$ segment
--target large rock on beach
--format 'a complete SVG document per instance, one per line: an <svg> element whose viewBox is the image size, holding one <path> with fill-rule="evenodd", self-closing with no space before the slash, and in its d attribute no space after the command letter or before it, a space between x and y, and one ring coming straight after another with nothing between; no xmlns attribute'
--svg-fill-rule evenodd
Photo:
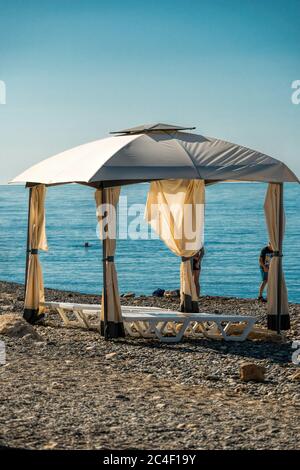
<svg viewBox="0 0 300 470"><path fill-rule="evenodd" d="M258 365L254 363L246 362L245 362L240 365L240 377L242 381L246 381L264 382L266 369L264 366Z"/></svg>
<svg viewBox="0 0 300 470"><path fill-rule="evenodd" d="M122 297L127 298L133 298L135 297L135 293L133 292L126 292L128 293L124 293L122 296Z"/></svg>
<svg viewBox="0 0 300 470"><path fill-rule="evenodd" d="M26 339L30 339L36 341L43 341L43 338L38 334L33 326L28 323L20 316L16 314L4 314L0 316L0 334L10 337L15 338L21 338L26 337Z"/></svg>
<svg viewBox="0 0 300 470"><path fill-rule="evenodd" d="M164 293L164 297L169 298L179 298L180 296L180 291L178 290L166 290Z"/></svg>
<svg viewBox="0 0 300 470"><path fill-rule="evenodd" d="M247 335L249 340L257 341L274 342L283 342L285 339L284 334L279 334L276 332L265 328L260 326L254 326L253 330ZM244 324L236 324L232 323L227 330L228 335L239 335L244 330L245 326ZM214 312L217 313L219 312Z"/></svg>

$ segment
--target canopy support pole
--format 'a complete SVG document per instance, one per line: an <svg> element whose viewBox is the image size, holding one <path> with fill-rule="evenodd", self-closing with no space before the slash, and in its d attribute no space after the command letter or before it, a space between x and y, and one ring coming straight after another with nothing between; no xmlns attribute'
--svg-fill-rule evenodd
<svg viewBox="0 0 300 470"><path fill-rule="evenodd" d="M107 265L106 261L107 257L107 241L105 235L105 228L103 223L102 242L102 257L103 279L103 297L102 301L104 302L104 336L105 340L108 340L108 312L107 291L107 275L106 271ZM105 207L106 201L106 196L105 192L104 183L103 182L101 186L102 192L102 201L103 207Z"/></svg>
<svg viewBox="0 0 300 470"><path fill-rule="evenodd" d="M283 183L279 183L279 222L278 226L279 254L278 270L277 275L277 333L280 334L281 330L281 325L282 303L282 285L281 287L282 279L282 260L283 238Z"/></svg>
<svg viewBox="0 0 300 470"><path fill-rule="evenodd" d="M30 223L31 207L32 189L30 186L29 190L28 205L28 211L27 228L27 232L26 251L26 256L25 273L24 292L24 301L25 299L27 287L28 273L29 260L30 246Z"/></svg>

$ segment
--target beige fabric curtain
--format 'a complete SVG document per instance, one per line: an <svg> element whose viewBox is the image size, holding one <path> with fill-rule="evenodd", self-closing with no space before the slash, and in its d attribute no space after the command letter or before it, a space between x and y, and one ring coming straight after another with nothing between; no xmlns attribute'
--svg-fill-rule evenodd
<svg viewBox="0 0 300 470"><path fill-rule="evenodd" d="M97 209L97 217L99 222L101 233L103 230L103 221L109 223L108 230L108 234L106 240L106 277L107 299L107 323L106 327L107 336L112 338L125 336L122 318L117 276L114 260L116 245L116 223L115 212L120 193L120 187L105 188L105 210L107 210L107 220L103 219L104 211L99 209L103 202L103 195L102 190L97 189L95 193L95 197ZM104 290L103 288L102 296L102 300L100 326L100 331L103 336L104 334Z"/></svg>
<svg viewBox="0 0 300 470"><path fill-rule="evenodd" d="M40 317L43 312L43 308L39 304L45 300L44 295L44 287L42 270L38 254L38 250L48 251L45 226L45 207L46 187L43 185L38 185L31 188L29 226L29 258L27 276L27 284L25 296L25 301L24 318L31 323L35 323Z"/></svg>
<svg viewBox="0 0 300 470"><path fill-rule="evenodd" d="M280 198L284 196L280 194L284 187L280 184L270 183L267 190L264 207L266 220L270 241L273 247L274 253L269 268L267 294L268 328L274 330L280 329L285 330L290 328L290 322L288 308L288 298L286 285L282 265L282 244L285 227L285 215L283 209L281 224L280 228ZM278 305L278 275L281 281L281 306ZM280 309L280 321L278 326L278 309Z"/></svg>
<svg viewBox="0 0 300 470"><path fill-rule="evenodd" d="M181 303L180 307L181 311L190 312L198 312L198 299L191 266L191 257L195 255L203 245L204 233L204 215L205 193L205 185L203 180L189 180L179 179L177 180L164 180L151 182L146 205L145 218L166 245L173 253L182 258L180 270L180 291Z"/></svg>

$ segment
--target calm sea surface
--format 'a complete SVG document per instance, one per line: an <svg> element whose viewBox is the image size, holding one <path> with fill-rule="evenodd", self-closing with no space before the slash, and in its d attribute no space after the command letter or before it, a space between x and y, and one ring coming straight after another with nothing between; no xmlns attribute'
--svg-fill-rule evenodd
<svg viewBox="0 0 300 470"><path fill-rule="evenodd" d="M263 184L250 184L228 183L207 187L206 194L205 254L201 276L203 294L245 297L256 297L260 278L258 266L259 251L268 242L263 210L264 199L267 186ZM52 288L77 291L85 293L100 293L102 285L101 260L101 245L96 235L96 222L94 192L91 188L71 185L49 188L47 193L46 214L49 253L41 253L45 285ZM150 294L155 288L174 289L179 287L179 259L168 250L160 240L117 240L116 260L120 292L131 291L138 293ZM0 186L0 279L22 283L24 278L25 246L28 190L18 186ZM285 206L287 221L284 248L284 265L290 301L300 302L300 185L290 184L285 186ZM148 187L147 183L123 188L122 195L127 195L129 204L145 203ZM86 240L92 245L88 250L82 246ZM141 232L145 237L146 227L141 227ZM136 217L129 217L129 223Z"/></svg>

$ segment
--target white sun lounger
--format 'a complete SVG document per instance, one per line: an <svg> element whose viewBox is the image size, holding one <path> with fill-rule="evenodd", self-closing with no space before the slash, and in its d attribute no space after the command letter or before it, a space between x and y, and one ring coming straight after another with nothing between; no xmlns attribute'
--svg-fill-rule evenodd
<svg viewBox="0 0 300 470"><path fill-rule="evenodd" d="M70 303L72 302L45 302L40 305L48 310L53 310L57 312L60 316L65 326L69 327L70 326L82 327L88 329L95 328L95 320L99 320L101 309L101 305ZM122 306L122 312L134 312L132 311L146 312L161 311L161 309L154 307L128 306ZM94 321L89 320L91 316ZM71 314L73 318L70 318L70 314Z"/></svg>
<svg viewBox="0 0 300 470"><path fill-rule="evenodd" d="M94 314L95 319L99 318L100 313L101 309L100 305L83 304L63 302L45 302L40 305L48 310L53 310L57 312L60 316L65 326L77 326L89 329L93 328L93 325L89 318L89 314ZM74 314L75 318L70 318L70 314Z"/></svg>
<svg viewBox="0 0 300 470"><path fill-rule="evenodd" d="M221 336L226 341L244 341L252 329L256 320L254 317L239 315L196 313L184 313L158 310L158 312L144 312L132 311L122 312L125 329L130 336L135 336L150 337L154 335L163 342L179 342L185 333L193 337L203 336L209 338ZM229 333L231 325L237 324L244 325L239 334L232 335Z"/></svg>
<svg viewBox="0 0 300 470"><path fill-rule="evenodd" d="M122 316L126 333L130 336L149 338L156 336L160 341L171 343L180 341L185 333L193 337L223 338L226 341L244 341L252 329L256 321L255 317L239 315L197 313L182 313L156 307L126 306L122 306ZM46 302L41 304L48 309L52 309L58 312L65 326L78 326L88 329L95 328L95 321L91 322L89 315L92 314L93 319L99 321L100 311L100 306L88 304L82 304L58 302ZM230 334L230 329L233 324L243 327L239 329L239 334ZM70 319L68 314L72 313L75 319Z"/></svg>

